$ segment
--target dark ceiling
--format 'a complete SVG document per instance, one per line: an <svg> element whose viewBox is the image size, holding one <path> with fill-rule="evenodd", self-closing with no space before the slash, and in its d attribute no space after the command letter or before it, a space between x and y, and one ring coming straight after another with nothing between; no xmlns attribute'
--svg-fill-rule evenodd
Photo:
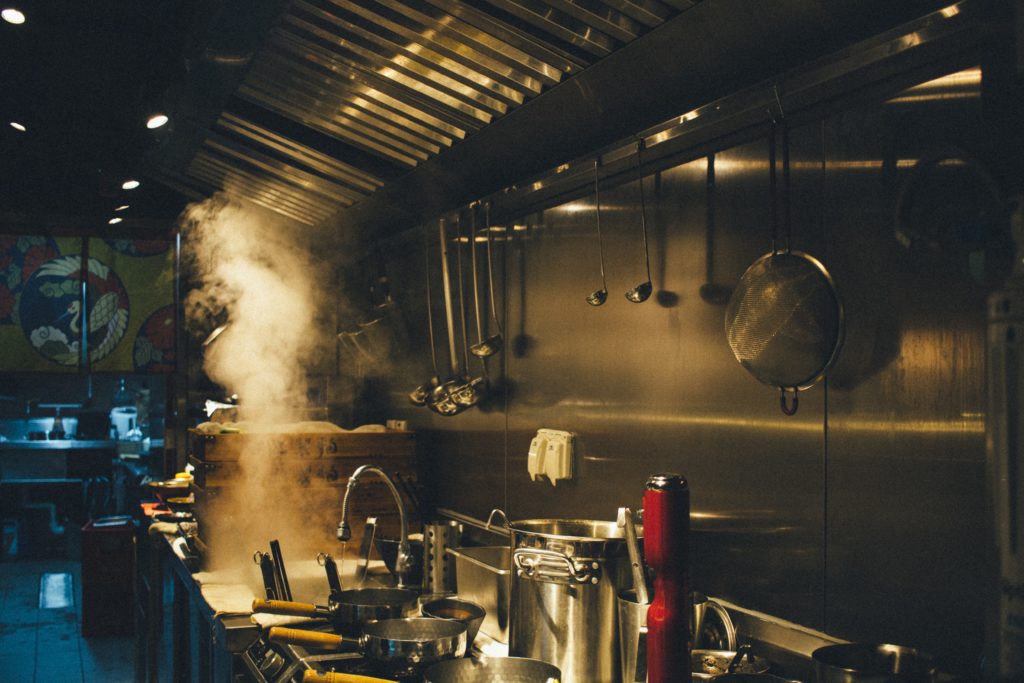
<svg viewBox="0 0 1024 683"><path fill-rule="evenodd" d="M150 132L143 125L149 109L159 107L167 86L183 78L183 55L194 12L192 2L139 2L127 0L26 0L11 4L22 11L28 20L19 26L0 21L0 117L0 182L3 196L0 212L10 221L12 216L72 217L87 224L91 221L105 221L115 207L130 202L131 217L157 219L175 216L184 202L180 194L152 181L128 194L119 188L125 178L140 173L139 160L158 144L160 131ZM8 125L14 120L28 129L22 133Z"/></svg>

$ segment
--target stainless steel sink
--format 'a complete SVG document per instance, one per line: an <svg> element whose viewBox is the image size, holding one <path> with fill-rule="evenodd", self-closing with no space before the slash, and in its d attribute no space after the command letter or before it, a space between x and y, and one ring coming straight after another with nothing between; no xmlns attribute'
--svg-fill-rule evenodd
<svg viewBox="0 0 1024 683"><path fill-rule="evenodd" d="M57 418L53 417L37 417L35 418L26 418L4 419L0 420L0 441L37 441L46 440L46 435L52 432ZM60 417L65 434L72 437L77 431L78 418L74 417L62 417ZM42 434L42 438L32 438Z"/></svg>

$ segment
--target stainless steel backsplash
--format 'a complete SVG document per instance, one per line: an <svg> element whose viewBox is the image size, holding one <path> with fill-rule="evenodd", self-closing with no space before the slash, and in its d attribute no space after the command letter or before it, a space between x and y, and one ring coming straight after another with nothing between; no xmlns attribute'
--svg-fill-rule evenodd
<svg viewBox="0 0 1024 683"><path fill-rule="evenodd" d="M802 393L795 417L781 414L776 391L757 382L734 360L724 336L724 306L702 300L708 238L714 242L713 281L730 286L771 243L766 139L758 140L717 153L714 234L707 235L706 159L699 159L644 178L655 294L642 305L627 301L623 293L645 279L637 184L602 189L601 202L609 296L603 307L588 306L585 295L601 286L593 196L516 219L494 233L499 312L504 322L505 350L486 362L492 392L484 403L456 417L443 418L406 401L407 392L431 376L422 267L424 231L412 231L391 244L386 255L393 288L411 341L406 354L392 357L393 369L372 378L384 418L405 419L420 435L434 502L480 519L499 506L514 520L551 517L614 519L617 506L638 507L647 475L661 470L683 473L693 492L693 584L704 592L847 639L896 642L945 655L961 670L974 666L983 646L985 597L992 583L985 488L984 343L986 289L968 274L966 253L912 253L894 236L894 210L900 187L917 159L951 145L970 146L979 122L980 100L969 96L956 99L875 103L792 129L792 244L822 260L835 278L847 315L847 341L828 380ZM575 478L557 485L529 480L526 463L531 437L541 427L575 432ZM442 376L447 367L436 228L428 226L435 326ZM467 245L462 244L467 310L471 310ZM471 358L471 374L481 374L481 362Z"/></svg>

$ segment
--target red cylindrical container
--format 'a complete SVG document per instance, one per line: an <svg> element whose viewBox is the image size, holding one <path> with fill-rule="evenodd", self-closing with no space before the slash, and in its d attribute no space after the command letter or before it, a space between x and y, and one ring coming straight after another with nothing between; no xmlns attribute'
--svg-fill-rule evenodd
<svg viewBox="0 0 1024 683"><path fill-rule="evenodd" d="M647 661L648 683L686 683L691 681L689 618L689 524L690 508L688 484L682 476L675 474L660 474L649 477L643 499L644 514L643 523L645 560L654 573L654 595L647 614Z"/></svg>

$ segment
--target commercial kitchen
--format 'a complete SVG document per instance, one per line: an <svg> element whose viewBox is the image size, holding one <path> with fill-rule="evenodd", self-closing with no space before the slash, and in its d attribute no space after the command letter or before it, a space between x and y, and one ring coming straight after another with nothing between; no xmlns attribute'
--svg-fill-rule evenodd
<svg viewBox="0 0 1024 683"><path fill-rule="evenodd" d="M301 0L135 3L24 0L3 5L0 170L0 679L15 681L528 681L574 683L717 681L1010 681L1024 678L1024 487L1020 353L1024 330L1024 6L1020 2L661 0Z"/></svg>

